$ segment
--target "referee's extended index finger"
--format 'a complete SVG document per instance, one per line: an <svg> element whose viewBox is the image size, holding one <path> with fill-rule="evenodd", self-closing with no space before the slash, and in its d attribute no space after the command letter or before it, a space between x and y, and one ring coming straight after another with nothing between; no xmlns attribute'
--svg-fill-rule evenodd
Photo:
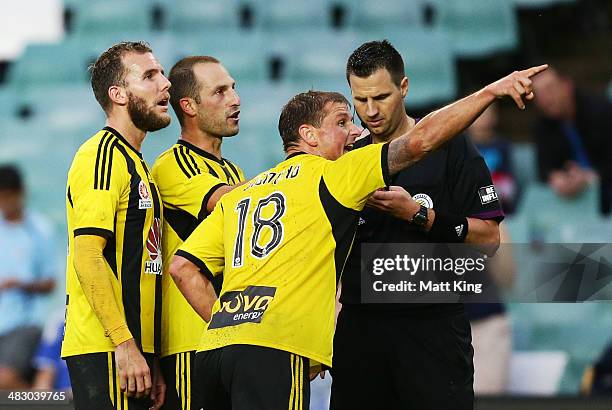
<svg viewBox="0 0 612 410"><path fill-rule="evenodd" d="M548 64L543 64L543 65L532 67L523 71L527 76L527 77L531 77L541 72L546 70L549 67Z"/></svg>

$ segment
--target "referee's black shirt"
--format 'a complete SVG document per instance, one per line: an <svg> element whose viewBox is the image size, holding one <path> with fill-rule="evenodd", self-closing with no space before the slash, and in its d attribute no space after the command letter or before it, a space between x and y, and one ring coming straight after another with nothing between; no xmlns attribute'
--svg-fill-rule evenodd
<svg viewBox="0 0 612 410"><path fill-rule="evenodd" d="M412 196L425 193L431 200L434 210L446 211L458 215L482 219L493 219L501 223L504 217L499 200L483 204L478 189L493 185L489 171L482 157L467 136L461 135L454 138L439 149L417 163L393 176L391 185L404 187ZM344 307L377 311L441 315L457 313L463 309L463 304L420 304L414 303L362 304L360 283L361 245L365 243L419 243L430 242L426 234L407 222L371 208L365 208L361 214L355 239L342 276L342 291L340 301ZM355 142L354 150L372 143L372 137L369 135Z"/></svg>

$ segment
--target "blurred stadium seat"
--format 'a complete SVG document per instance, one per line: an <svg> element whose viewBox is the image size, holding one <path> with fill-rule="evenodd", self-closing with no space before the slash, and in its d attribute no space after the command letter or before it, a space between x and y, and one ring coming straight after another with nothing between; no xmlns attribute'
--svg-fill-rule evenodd
<svg viewBox="0 0 612 410"><path fill-rule="evenodd" d="M238 2L233 0L228 1L196 0L178 0L176 1L168 2L163 6L168 21L167 26L172 32L186 34L194 34L200 31L227 30L237 29L240 24L238 9Z"/></svg>
<svg viewBox="0 0 612 410"><path fill-rule="evenodd" d="M547 243L553 238L560 238L557 231L562 221L573 221L576 215L580 215L581 220L596 220L599 216L599 190L596 184L590 185L584 192L574 199L569 200L560 197L546 185L538 183L529 185L526 189L521 203L518 210L519 214L528 215L531 224L534 224L533 229L540 231L537 235L542 235L542 240Z"/></svg>
<svg viewBox="0 0 612 410"><path fill-rule="evenodd" d="M18 105L16 102L16 97L18 94L15 89L5 85L0 87L0 119L14 119L17 115Z"/></svg>
<svg viewBox="0 0 612 410"><path fill-rule="evenodd" d="M32 120L45 122L45 128L41 130L40 138L44 138L44 134L48 128L63 133L83 130L84 125L103 123L105 118L103 111L92 95L91 85L87 84L76 84L38 86L27 90L19 94L18 100L23 110L27 107L31 114Z"/></svg>
<svg viewBox="0 0 612 410"><path fill-rule="evenodd" d="M412 29L387 30L386 36L402 55L404 60L406 73L410 81L408 96L405 102L409 108L421 107L439 103L443 103L453 100L457 93L457 74L451 47L451 41L445 31L437 29L429 29L416 28ZM379 39L384 38L381 31Z"/></svg>
<svg viewBox="0 0 612 410"><path fill-rule="evenodd" d="M518 44L517 22L514 7L510 0L435 0L436 12L436 24L447 31L452 41L454 53L458 56L467 58L488 56L496 52L513 50Z"/></svg>
<svg viewBox="0 0 612 410"><path fill-rule="evenodd" d="M294 2L283 0L271 0L263 2L253 2L252 4L257 7L260 20L256 25L262 27L265 31L273 32L291 30L318 29L331 27L331 19L330 2L325 0L314 0Z"/></svg>
<svg viewBox="0 0 612 410"><path fill-rule="evenodd" d="M74 25L73 36L86 36L96 34L107 34L125 32L132 32L137 31L144 32L152 30L152 7L153 3L146 0L133 0L129 1L115 0L96 0L84 2L75 2L73 7L74 13Z"/></svg>
<svg viewBox="0 0 612 410"><path fill-rule="evenodd" d="M408 28L412 29L424 26L425 8L427 4L425 0L380 0L375 2L367 0L347 1L346 4L348 26L355 30L366 31L377 31L377 32L402 28Z"/></svg>
<svg viewBox="0 0 612 410"><path fill-rule="evenodd" d="M533 183L537 183L536 154L534 145L531 143L515 143L512 147L512 162L514 166L514 172L517 181L520 187L526 187Z"/></svg>
<svg viewBox="0 0 612 410"><path fill-rule="evenodd" d="M286 62L287 73L286 79L294 82L315 81L345 83L346 62L352 51L361 44L361 39L353 31L344 31L337 33L330 29L312 30L307 37L300 30L289 30L285 32L276 32L273 41L273 50L281 54Z"/></svg>
<svg viewBox="0 0 612 410"><path fill-rule="evenodd" d="M57 44L33 44L28 46L23 54L10 68L8 75L8 83L21 89L34 87L47 84L78 82L85 82L88 78L87 66L90 60L90 52L79 42L68 41Z"/></svg>
<svg viewBox="0 0 612 410"><path fill-rule="evenodd" d="M218 58L227 69L237 82L248 81L260 81L267 80L269 76L269 55L267 51L265 39L261 33L256 31L246 33L241 31L229 29L225 31L214 30L198 32L190 35L174 36L175 47L173 51L173 64L180 59L188 55L209 55ZM168 73L171 67L167 67Z"/></svg>

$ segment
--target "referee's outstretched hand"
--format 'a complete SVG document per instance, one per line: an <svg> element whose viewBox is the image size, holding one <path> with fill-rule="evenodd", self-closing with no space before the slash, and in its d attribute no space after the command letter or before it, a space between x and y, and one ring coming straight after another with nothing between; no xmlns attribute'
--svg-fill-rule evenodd
<svg viewBox="0 0 612 410"><path fill-rule="evenodd" d="M118 345L115 351L115 357L120 385L120 389L126 393L128 397L144 398L150 395L152 386L150 370L145 359L133 338Z"/></svg>
<svg viewBox="0 0 612 410"><path fill-rule="evenodd" d="M515 102L520 109L525 109L525 102L533 100L534 96L533 88L531 78L541 72L547 69L549 65L546 64L533 67L520 71L516 71L485 87L485 90L490 92L498 98L501 98L505 96L510 96Z"/></svg>

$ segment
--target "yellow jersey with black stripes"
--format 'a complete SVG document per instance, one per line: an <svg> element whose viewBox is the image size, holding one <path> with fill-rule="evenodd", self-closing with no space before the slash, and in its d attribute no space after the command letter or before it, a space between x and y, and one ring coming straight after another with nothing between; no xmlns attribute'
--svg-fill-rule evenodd
<svg viewBox="0 0 612 410"><path fill-rule="evenodd" d="M224 185L234 185L245 180L241 169L227 159L220 159L184 140L179 140L176 144L159 156L151 170L159 189L164 209L163 237L163 259L169 262L177 249L208 214L206 207L209 199L216 189ZM196 350L204 327L204 322L188 303L176 286L171 277L165 272L162 278L162 321L161 356ZM220 280L216 288L220 289ZM169 268L169 263L164 266Z"/></svg>
<svg viewBox="0 0 612 410"><path fill-rule="evenodd" d="M259 175L246 184L224 195L214 210L179 248L177 254L188 259L209 275L224 275L222 291L213 308L211 320L201 338L199 352L236 344L248 344L280 349L331 366L335 295L336 287L353 240L358 216L372 192L388 184L387 145L378 144L348 153L334 162L318 156L305 154L293 155L273 168Z"/></svg>
<svg viewBox="0 0 612 410"><path fill-rule="evenodd" d="M162 269L162 246L161 242L162 210L157 187L140 152L136 151L116 130L106 126L82 145L77 152L68 173L66 200L69 247L66 272L67 302L65 335L62 346L62 357L89 353L114 351L114 346L85 297L73 265L74 237L78 235L98 235L108 239L102 255L112 272L111 281L116 301L131 333L144 353L158 353L160 344Z"/></svg>

